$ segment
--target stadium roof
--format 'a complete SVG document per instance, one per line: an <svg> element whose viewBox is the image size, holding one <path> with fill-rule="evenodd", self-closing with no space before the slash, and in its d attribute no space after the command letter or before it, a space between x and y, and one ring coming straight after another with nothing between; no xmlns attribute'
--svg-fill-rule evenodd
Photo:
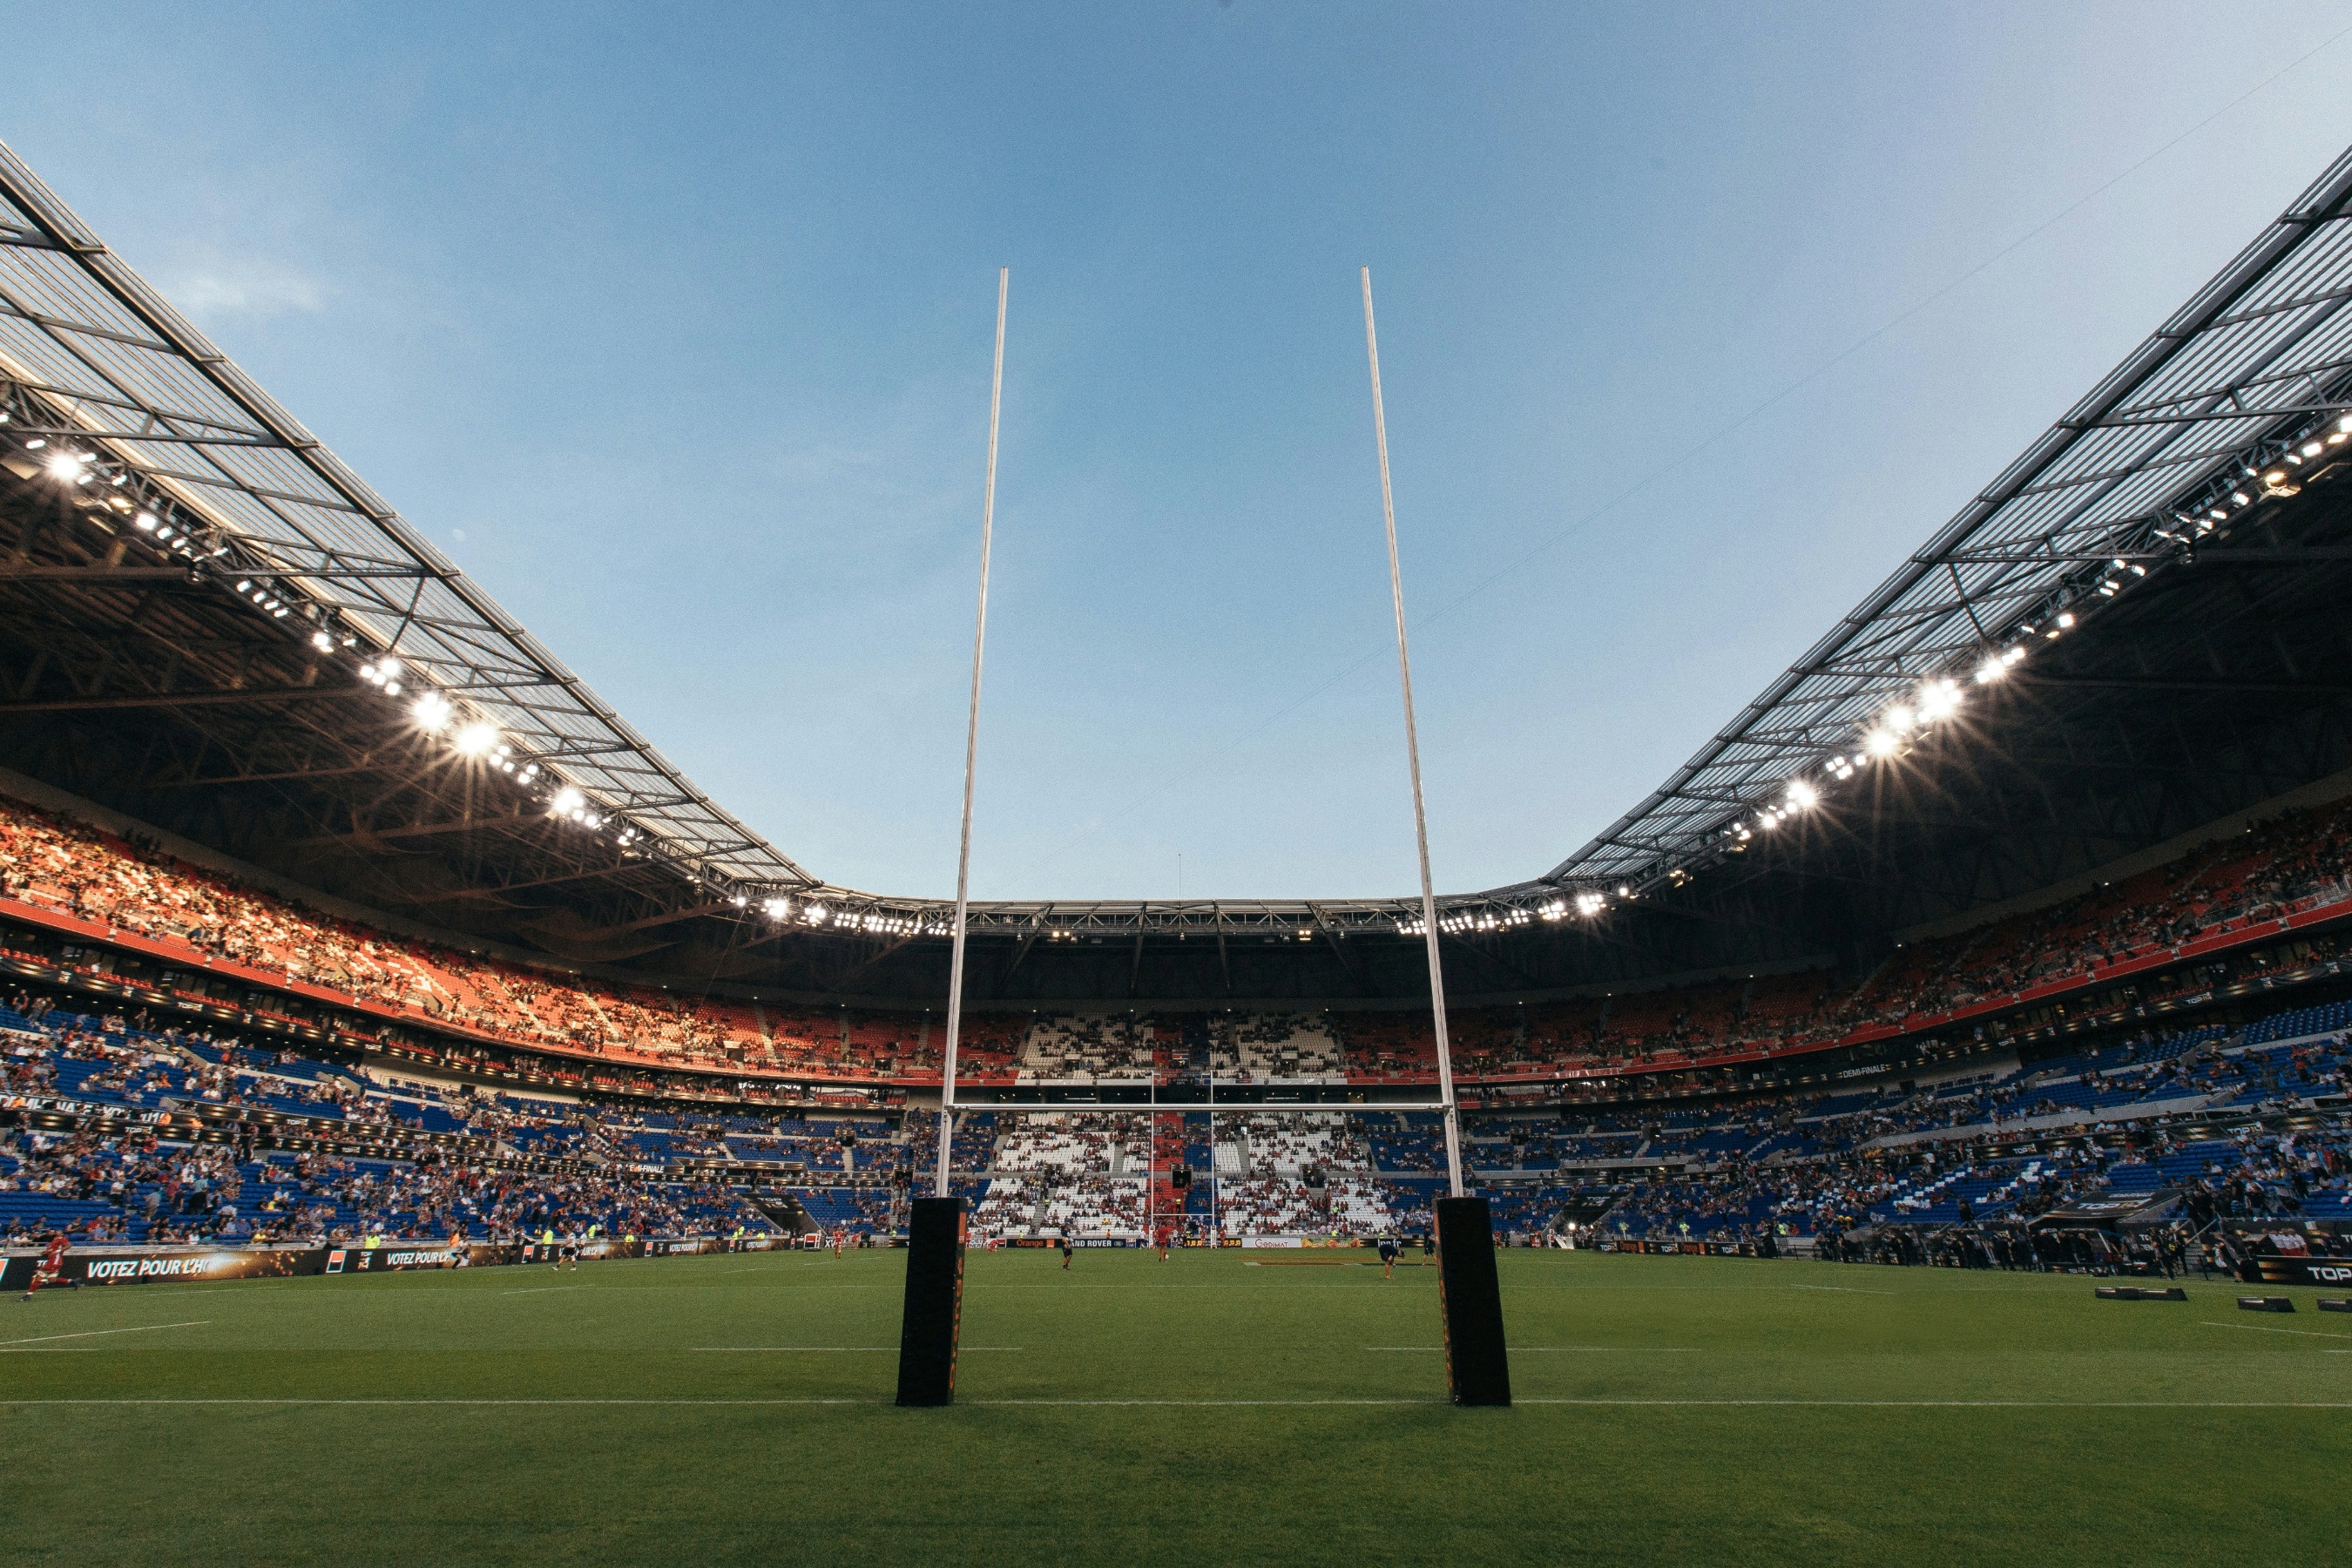
<svg viewBox="0 0 2352 1568"><path fill-rule="evenodd" d="M30 662L0 708L20 766L38 739L49 779L222 847L372 904L585 962L626 963L662 949L730 976L802 969L811 989L901 973L906 991L936 989L921 953L948 926L942 900L868 894L824 883L711 802L102 245L11 153L0 146L0 636ZM1440 900L1444 932L1465 942L1571 928L1624 973L1703 960L1696 946L1601 918L1620 889L1676 889L1792 815L1816 825L1675 897L1643 899L1656 930L1757 931L1762 872L1810 843L1816 883L1882 879L1886 858L1855 847L1854 825L1906 817L1911 860L1961 854L1931 834L2002 812L1919 790L1972 721L1983 752L2046 794L2081 783L2086 816L2116 819L2113 778L2141 772L2151 726L2202 727L2179 771L2212 770L2221 730L2260 709L2283 725L2339 688L2252 672L2284 626L2308 650L2352 558L2325 485L2293 501L2346 412L2352 373L2352 153L2347 153L2179 312L1658 791L1541 879ZM1107 990L1144 984L1146 936L1225 969L1228 939L1377 987L1413 984L1413 963L1387 977L1350 935L1417 936L1417 899L976 902L972 930L1009 939L1000 986L1037 950L1118 949ZM2135 845L2315 776L2325 747L2292 764L2248 763L2224 795L2188 793L2144 816ZM1943 908L1981 903L2124 843L2076 829L2067 849L1970 847L2011 859L2000 877L1944 876ZM1486 977L1496 990L1571 984L1567 947L1556 961L1518 955ZM2183 616L2206 632L2210 679L2168 665ZM863 939L837 965L785 953L793 934ZM2272 569L2252 597L2192 568L2224 562ZM2145 689L2137 705L2101 710L2114 736L2093 742L2083 700ZM1821 952L1821 931L1781 923L1767 958ZM430 731L414 717L428 694L452 708ZM276 792L272 810L236 815L253 791ZM205 786L213 816L172 807ZM687 921L687 945L649 932Z"/></svg>
<svg viewBox="0 0 2352 1568"><path fill-rule="evenodd" d="M699 875L777 886L814 885L814 879L712 802L111 251L5 145L0 145L0 364L16 436L39 452L89 455L88 493L122 500L121 519L146 513L184 524L184 548L142 552L142 565L108 570L176 574L195 567L227 592L239 581L270 591L340 646L353 668L393 655L401 662L399 701L437 692L452 705L451 733L471 719L492 724L516 754L540 763L549 795L568 782L616 836L634 826L647 850ZM116 702L171 695L159 688L114 691Z"/></svg>
<svg viewBox="0 0 2352 1568"><path fill-rule="evenodd" d="M1659 788L1542 879L1546 884L1654 887L1757 827L1759 813L1840 790L1877 749L1890 749L1952 698L1940 680L1965 695L1988 659L2028 649L2007 671L2030 679L2032 650L2161 574L2193 563L2199 542L2242 509L2298 487L2309 441L2336 435L2352 375L2352 152L2347 152L2162 326Z"/></svg>

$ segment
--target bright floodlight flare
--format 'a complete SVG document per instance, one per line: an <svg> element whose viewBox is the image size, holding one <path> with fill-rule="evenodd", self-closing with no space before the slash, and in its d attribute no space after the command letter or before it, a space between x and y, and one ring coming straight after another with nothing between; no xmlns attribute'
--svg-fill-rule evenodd
<svg viewBox="0 0 2352 1568"><path fill-rule="evenodd" d="M782 921L789 916L792 907L789 900L781 897L773 897L764 900L761 905L762 911L772 920Z"/></svg>
<svg viewBox="0 0 2352 1568"><path fill-rule="evenodd" d="M1887 710L1883 720L1883 727L1886 731L1898 736L1909 731L1916 721L1916 716L1909 707L1898 704Z"/></svg>
<svg viewBox="0 0 2352 1568"><path fill-rule="evenodd" d="M498 731L487 721L477 721L461 727L453 737L452 746L462 755L471 758L479 758L487 755L498 742Z"/></svg>
<svg viewBox="0 0 2352 1568"><path fill-rule="evenodd" d="M1598 915L1606 904L1603 896L1597 892L1587 891L1578 894L1576 903L1579 913L1588 918Z"/></svg>
<svg viewBox="0 0 2352 1568"><path fill-rule="evenodd" d="M1802 780L1791 781L1787 791L1787 800L1790 807L1799 810L1809 809L1818 803L1819 798L1818 792L1809 782Z"/></svg>
<svg viewBox="0 0 2352 1568"><path fill-rule="evenodd" d="M85 476L82 466L84 459L78 454L61 449L48 458L46 467L50 476L68 484L79 484Z"/></svg>
<svg viewBox="0 0 2352 1568"><path fill-rule="evenodd" d="M1893 755L1900 743L1897 735L1886 729L1879 729L1869 732L1864 741L1864 750L1872 756L1883 759Z"/></svg>
<svg viewBox="0 0 2352 1568"><path fill-rule="evenodd" d="M567 784L559 789L550 802L550 811L556 816L570 816L582 810L587 802L584 794L575 786Z"/></svg>
<svg viewBox="0 0 2352 1568"><path fill-rule="evenodd" d="M418 697L411 710L416 722L428 732L438 732L446 726L452 716L452 709L448 700L438 693L429 691Z"/></svg>
<svg viewBox="0 0 2352 1568"><path fill-rule="evenodd" d="M1933 721L1948 718L1958 711L1963 701L1962 694L1955 683L1947 679L1927 683L1921 689L1919 698L1920 710L1925 721Z"/></svg>

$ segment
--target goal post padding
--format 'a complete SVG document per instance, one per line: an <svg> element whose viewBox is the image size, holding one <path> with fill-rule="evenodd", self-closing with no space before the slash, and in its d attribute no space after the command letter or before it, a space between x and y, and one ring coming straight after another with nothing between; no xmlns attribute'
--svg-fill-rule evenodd
<svg viewBox="0 0 2352 1568"><path fill-rule="evenodd" d="M1436 1199L1434 1205L1440 1270L1439 1279L1448 1384L1453 1403L1463 1405L1507 1405L1512 1404L1490 1210L1483 1196Z"/></svg>
<svg viewBox="0 0 2352 1568"><path fill-rule="evenodd" d="M903 1406L936 1406L952 1404L959 1337L965 1238L965 1210L962 1197L917 1198L911 1202L897 1404Z"/></svg>

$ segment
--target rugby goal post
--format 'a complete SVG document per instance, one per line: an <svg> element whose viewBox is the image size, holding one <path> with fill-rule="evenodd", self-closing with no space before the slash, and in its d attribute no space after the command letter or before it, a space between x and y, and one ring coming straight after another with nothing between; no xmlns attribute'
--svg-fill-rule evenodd
<svg viewBox="0 0 2352 1568"><path fill-rule="evenodd" d="M1457 1097L1453 1078L1439 934L1428 848L1370 270L1360 276L1386 545L1391 589L1440 1097L1435 1101L1248 1102L1246 1115L1362 1113L1371 1110L1428 1110L1440 1115L1444 1138L1449 1196L1433 1204L1449 1391L1455 1405L1509 1405L1510 1395L1491 1222L1486 1199L1465 1195ZM960 1037L967 941L970 849L999 438L1009 268L1000 270L983 514L938 1138L935 1195L913 1205L898 1400L901 1405L951 1403L968 1219L951 1188ZM1160 1101L1149 1094L1143 1102L1079 1105L994 1100L971 1109L1147 1115L1244 1110L1235 1101ZM1146 1192L1156 1188L1156 1172L1147 1171Z"/></svg>

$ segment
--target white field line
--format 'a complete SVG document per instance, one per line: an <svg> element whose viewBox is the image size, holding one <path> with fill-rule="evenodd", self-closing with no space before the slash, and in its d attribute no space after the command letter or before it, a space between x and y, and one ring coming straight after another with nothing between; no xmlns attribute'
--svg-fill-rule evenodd
<svg viewBox="0 0 2352 1568"><path fill-rule="evenodd" d="M210 1321L193 1321L182 1322L27 1337L23 1339L0 1342L0 1346L32 1344L49 1341L164 1330L193 1326L205 1326Z"/></svg>
<svg viewBox="0 0 2352 1568"><path fill-rule="evenodd" d="M832 1405L887 1406L889 1401L847 1398L499 1398L121 1397L101 1398L0 1399L0 1407L105 1406L272 1406L755 1407ZM1736 1408L2074 1409L2154 1410L2348 1410L2352 1401L2176 1401L1720 1399L1546 1398L1517 1400L1521 1405L1651 1408L1695 1407ZM961 1400L958 1404L979 1407L1152 1407L1202 1408L1444 1407L1450 1403L1441 1398L1299 1399L1033 1398Z"/></svg>
<svg viewBox="0 0 2352 1568"><path fill-rule="evenodd" d="M1638 1353L1705 1353L1702 1347L1675 1347L1584 1345L1541 1346L1512 1345L1507 1348L1510 1353L1579 1352ZM1445 1348L1441 1346L1367 1345L1361 1348L1369 1352L1437 1352Z"/></svg>
<svg viewBox="0 0 2352 1568"><path fill-rule="evenodd" d="M691 1347L695 1352L718 1353L830 1352L890 1352L901 1350L900 1346L763 1346L760 1347ZM1004 1346L958 1346L959 1352L1021 1352L1024 1347Z"/></svg>
<svg viewBox="0 0 2352 1568"><path fill-rule="evenodd" d="M2305 1337L2327 1337L2342 1339L2352 1339L2352 1334L2280 1328L2258 1324L2238 1323L2200 1320L2201 1325L2249 1331L2298 1335Z"/></svg>
<svg viewBox="0 0 2352 1568"><path fill-rule="evenodd" d="M201 1398L150 1397L25 1399L0 1400L0 1406L775 1406L881 1405L886 1401L845 1398L572 1398L355 1397L352 1398L256 1396Z"/></svg>

